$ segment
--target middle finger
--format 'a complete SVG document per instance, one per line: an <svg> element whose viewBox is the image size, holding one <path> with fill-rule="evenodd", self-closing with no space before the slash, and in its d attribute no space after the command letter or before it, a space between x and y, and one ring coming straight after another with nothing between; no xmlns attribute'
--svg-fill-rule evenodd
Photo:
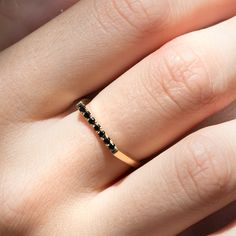
<svg viewBox="0 0 236 236"><path fill-rule="evenodd" d="M103 0L99 1L91 0L78 1L75 6L23 40L2 53L0 58L0 62L2 86L0 97L2 107L13 107L8 101L14 101L14 109L17 107L19 116L30 119L34 118L38 119L53 116L64 111L77 98L85 95L101 87L151 51L172 38L187 31L202 27L231 16L236 12L234 0L192 0L188 2L159 0L160 1L144 0L137 1ZM15 117L15 110L12 109L9 114L1 114L2 116ZM14 91L9 98L9 90ZM27 109L24 104L28 104ZM24 96L21 95L24 90Z"/></svg>

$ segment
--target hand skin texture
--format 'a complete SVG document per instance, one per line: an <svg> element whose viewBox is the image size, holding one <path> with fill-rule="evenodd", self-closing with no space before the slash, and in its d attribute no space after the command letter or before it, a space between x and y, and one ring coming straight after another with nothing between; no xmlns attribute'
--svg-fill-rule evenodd
<svg viewBox="0 0 236 236"><path fill-rule="evenodd" d="M235 0L157 0L83 0L79 1L1 0L0 8L0 109L0 236L65 236L88 236L153 235L170 236L180 234L185 236L196 235L235 235L235 223L227 224L235 219L236 177L236 107L235 103L236 75L235 63L236 59L236 7ZM111 155L84 120L73 108L74 101L92 93L98 93L88 106L107 132L122 150L133 158L148 163L134 171ZM228 221L221 220L227 216Z"/></svg>

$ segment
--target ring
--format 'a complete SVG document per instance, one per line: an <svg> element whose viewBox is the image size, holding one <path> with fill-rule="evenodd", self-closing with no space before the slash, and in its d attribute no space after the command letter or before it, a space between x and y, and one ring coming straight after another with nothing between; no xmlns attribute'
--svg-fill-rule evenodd
<svg viewBox="0 0 236 236"><path fill-rule="evenodd" d="M87 109L86 104L91 100L87 99L83 99L76 104L76 108L83 116L87 121L89 125L91 125L100 139L102 140L105 145L114 156L118 159L131 166L132 167L137 168L141 165L140 162L137 161L129 157L119 150L112 140L111 139L102 128L101 126L92 115L90 111Z"/></svg>

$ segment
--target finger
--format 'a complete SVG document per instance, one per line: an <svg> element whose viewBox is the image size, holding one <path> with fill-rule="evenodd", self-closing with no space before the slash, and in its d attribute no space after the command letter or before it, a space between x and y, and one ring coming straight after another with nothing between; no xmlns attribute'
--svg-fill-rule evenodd
<svg viewBox="0 0 236 236"><path fill-rule="evenodd" d="M141 160L150 157L164 149L188 130L207 117L226 106L236 99L235 89L236 85L236 70L234 66L236 58L235 33L236 17L218 25L201 31L188 34L173 41L145 59L102 91L88 106L93 115L112 139L120 150L135 160ZM64 134L65 140L70 140L76 135L78 150L82 150L92 158L87 158L86 165L94 167L89 174L100 172L100 178L96 178L99 185L105 185L116 178L127 170L128 166L115 159L100 141L90 127L86 126L86 136L83 138L94 145L92 149L90 144L87 148L81 146L81 126L85 125L78 121L78 113L74 113L62 122L59 131Z"/></svg>
<svg viewBox="0 0 236 236"><path fill-rule="evenodd" d="M108 219L100 225L95 223L94 228L98 227L99 232L113 232L113 235L145 235L148 229L148 235L176 235L186 228L225 206L236 199L236 176L235 172L236 164L235 154L236 126L236 120L224 124L204 129L186 138L144 166L121 181L100 194L94 204L94 217L99 217L99 219ZM115 224L123 227L110 227ZM112 213L113 217L109 217Z"/></svg>
<svg viewBox="0 0 236 236"><path fill-rule="evenodd" d="M17 1L19 0L11 1L5 1L1 0L0 3L0 30L1 34L0 41L0 50L5 48L16 42L34 30L65 10L78 0L61 0L53 1L29 0Z"/></svg>
<svg viewBox="0 0 236 236"><path fill-rule="evenodd" d="M1 77L4 82L2 86L6 87L14 91L7 101L2 98L6 97L6 92L2 92L0 96L2 107L11 107L10 101L14 101L14 108L8 116L15 117L15 106L19 112L18 116L37 119L55 115L65 110L74 100L102 87L108 82L155 48L181 33L211 24L235 13L236 7L233 0L201 1L197 0L172 2L166 1L110 1L97 1L87 0L78 3L62 15L21 42L7 50L0 57ZM29 104L26 109L24 104ZM208 14L198 14L204 12ZM21 95L24 90L24 96Z"/></svg>

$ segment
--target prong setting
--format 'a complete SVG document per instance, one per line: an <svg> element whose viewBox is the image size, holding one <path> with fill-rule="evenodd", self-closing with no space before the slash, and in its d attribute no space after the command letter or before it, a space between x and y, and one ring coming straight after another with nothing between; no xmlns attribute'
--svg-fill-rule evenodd
<svg viewBox="0 0 236 236"><path fill-rule="evenodd" d="M102 128L100 124L97 123L96 119L92 116L91 112L87 110L86 105L81 101L76 104L76 106L77 110L82 114L87 121L90 126L92 126L95 131L100 138L108 149L114 154L118 151L117 147L116 146L111 139Z"/></svg>

